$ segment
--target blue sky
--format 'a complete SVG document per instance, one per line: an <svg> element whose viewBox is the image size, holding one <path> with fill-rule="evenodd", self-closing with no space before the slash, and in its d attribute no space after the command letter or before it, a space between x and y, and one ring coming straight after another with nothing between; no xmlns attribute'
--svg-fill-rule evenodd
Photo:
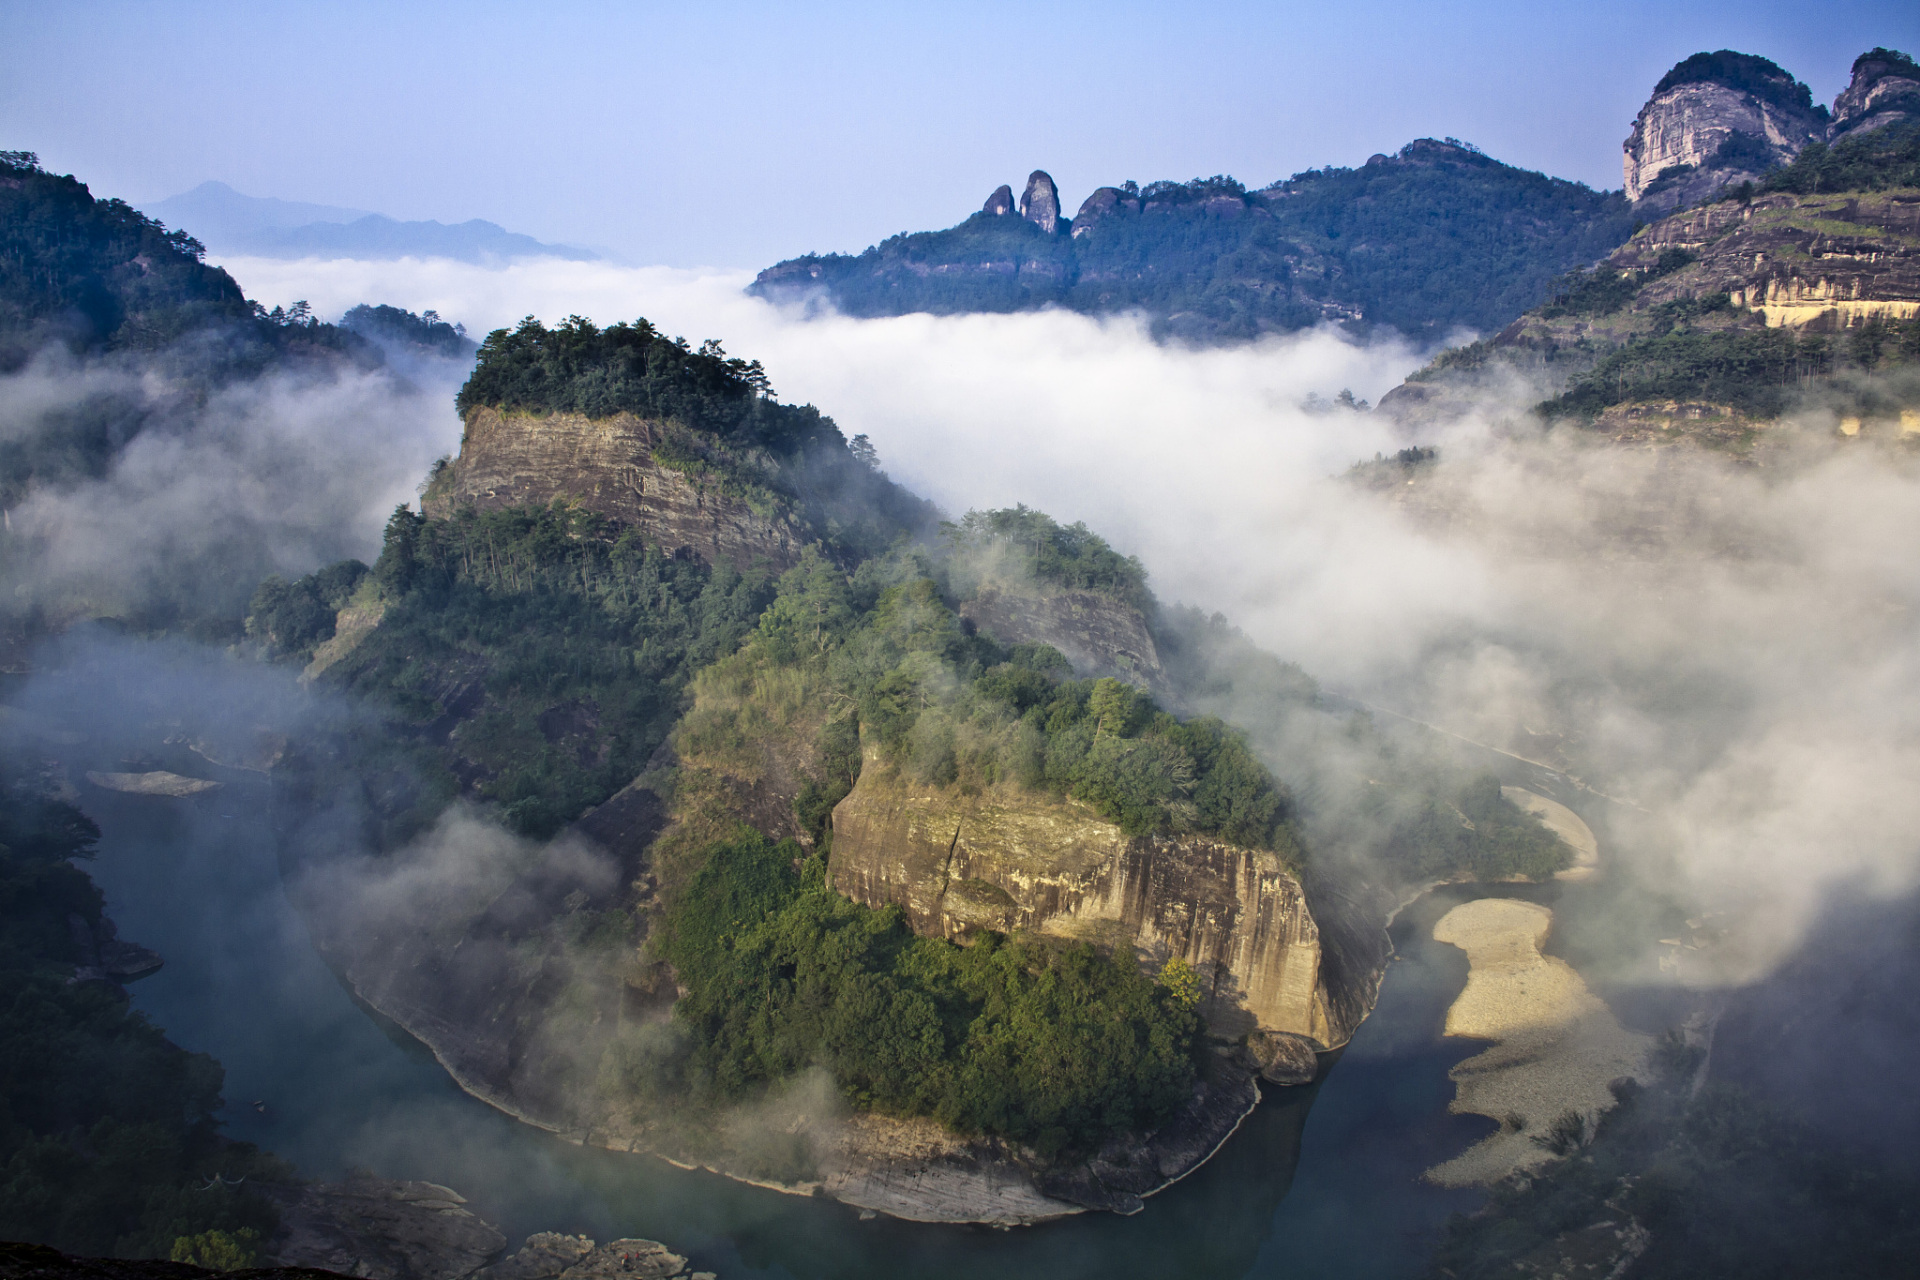
<svg viewBox="0 0 1920 1280"><path fill-rule="evenodd" d="M1071 210L1097 184L1228 172L1255 186L1313 165L1357 163L1421 135L1463 137L1504 160L1605 187L1620 185L1619 146L1650 87L1670 64L1697 50L1730 47L1774 58L1831 102L1857 54L1878 43L1920 53L1920 5L1907 0L1530 3L1158 4L435 4L109 3L0 0L0 146L38 150L44 163L139 205L216 177L250 193L372 209L402 218L487 219L543 238L610 248L637 262L748 268L808 250L857 250L899 230L951 225L999 185L1048 168Z"/></svg>

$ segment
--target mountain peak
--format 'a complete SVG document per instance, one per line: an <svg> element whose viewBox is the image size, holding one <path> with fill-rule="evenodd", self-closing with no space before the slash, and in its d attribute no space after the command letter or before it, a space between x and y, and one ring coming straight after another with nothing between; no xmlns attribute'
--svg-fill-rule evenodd
<svg viewBox="0 0 1920 1280"><path fill-rule="evenodd" d="M1030 176L1020 202L1021 215L1038 225L1044 232L1053 233L1058 229L1060 208L1059 196L1053 180L1045 171L1036 170Z"/></svg>
<svg viewBox="0 0 1920 1280"><path fill-rule="evenodd" d="M1694 54L1675 65L1658 83L1623 145L1623 175L1627 198L1664 212L1703 200L1731 184L1753 180L1793 158L1806 144L1826 135L1826 111L1813 105L1810 90L1768 59L1725 49Z"/></svg>
<svg viewBox="0 0 1920 1280"><path fill-rule="evenodd" d="M1855 60L1849 87L1839 95L1834 105L1832 133L1835 140L1872 131L1902 120L1920 118L1920 66L1906 53L1877 46Z"/></svg>

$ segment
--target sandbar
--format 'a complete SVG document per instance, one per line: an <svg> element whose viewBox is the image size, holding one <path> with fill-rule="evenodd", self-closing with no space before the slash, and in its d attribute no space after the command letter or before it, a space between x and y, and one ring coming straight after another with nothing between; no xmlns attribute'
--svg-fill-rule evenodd
<svg viewBox="0 0 1920 1280"><path fill-rule="evenodd" d="M191 778L165 771L155 771L128 773L86 771L85 778L94 784L107 789L124 793L176 797L186 797L219 788L224 784L217 781Z"/></svg>
<svg viewBox="0 0 1920 1280"><path fill-rule="evenodd" d="M1609 1082L1641 1073L1653 1038L1626 1030L1569 964L1539 951L1552 924L1552 912L1544 906L1514 899L1490 898L1463 903L1446 913L1435 925L1432 938L1464 949L1470 966L1467 983L1446 1016L1445 1034L1493 1041L1488 1049L1458 1064L1450 1074L1457 1088L1450 1111L1488 1116L1502 1128L1457 1157L1426 1171L1428 1180L1449 1187L1492 1184L1516 1170L1552 1159L1552 1153L1531 1139L1568 1111L1593 1115L1614 1105Z"/></svg>

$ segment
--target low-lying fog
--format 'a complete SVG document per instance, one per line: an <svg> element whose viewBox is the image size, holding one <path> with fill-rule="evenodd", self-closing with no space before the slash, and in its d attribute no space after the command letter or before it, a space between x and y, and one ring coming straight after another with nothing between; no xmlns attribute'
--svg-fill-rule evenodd
<svg viewBox="0 0 1920 1280"><path fill-rule="evenodd" d="M1215 352L1155 345L1139 323L1065 314L805 320L743 296L744 276L536 261L493 270L443 261L387 263L227 261L249 294L270 305L306 298L325 317L362 301L436 310L479 335L531 313L550 323L576 312L604 324L641 315L694 341L719 336L732 353L762 359L781 398L821 405L849 435L868 434L890 474L952 511L1022 502L1091 526L1145 561L1160 598L1223 611L1262 644L1334 688L1519 753L1560 757L1601 791L1632 800L1613 815L1650 879L1736 922L1722 977L1751 977L1791 946L1830 888L1906 891L1920 869L1920 720L1914 636L1920 484L1904 457L1874 445L1813 451L1794 464L1755 470L1706 453L1640 453L1495 430L1530 398L1523 387L1440 436L1441 474L1369 489L1335 480L1351 463L1412 444L1380 416L1325 406L1343 389L1375 401L1427 355L1391 341L1360 346L1329 330ZM337 389L278 392L259 403L268 446L227 439L216 450L224 478L266 511L280 492L326 495L336 537L292 539L280 562L338 543L370 559L385 512L415 489L428 459L458 448L449 382L422 386L404 411L370 409ZM62 501L60 511L105 510L123 487L178 473L130 453L121 476ZM124 544L129 511L156 538L208 508L197 498L107 512Z"/></svg>

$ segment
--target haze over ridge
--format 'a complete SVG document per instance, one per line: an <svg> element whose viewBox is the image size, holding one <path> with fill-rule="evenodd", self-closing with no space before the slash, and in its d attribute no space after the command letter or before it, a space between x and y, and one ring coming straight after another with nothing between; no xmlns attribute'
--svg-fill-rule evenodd
<svg viewBox="0 0 1920 1280"><path fill-rule="evenodd" d="M1420 136L1461 136L1506 162L1610 189L1620 184L1619 143L1646 90L1677 58L1728 46L1774 58L1830 102L1860 49L1920 46L1920 28L1908 7L1865 0L1826 6L1813 26L1791 4L1660 6L1639 2L1566 11L1499 0L1463 12L1396 3L1321 11L1242 4L1212 7L1202 20L1149 8L992 6L924 13L855 5L796 11L765 5L679 11L575 5L532 22L523 12L490 5L263 10L202 2L185 23L145 6L16 7L0 17L19 69L0 90L10 141L140 206L215 175L245 190L383 210L400 219L487 219L552 242L611 246L639 261L750 267L813 250L857 250L898 230L948 225L1016 171L1047 167L1072 205L1098 184L1229 172L1257 185L1324 163L1351 165ZM272 93L216 70L271 68ZM508 99L475 96L478 86L512 87Z"/></svg>

